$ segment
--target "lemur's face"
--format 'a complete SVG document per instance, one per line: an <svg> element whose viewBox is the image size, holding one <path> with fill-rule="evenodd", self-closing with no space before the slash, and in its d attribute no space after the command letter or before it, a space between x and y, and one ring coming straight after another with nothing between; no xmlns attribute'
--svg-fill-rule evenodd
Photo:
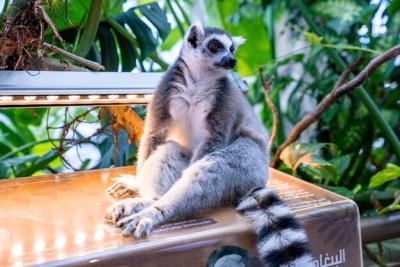
<svg viewBox="0 0 400 267"><path fill-rule="evenodd" d="M245 40L241 37L231 37L231 35L223 30L216 28L205 28L199 23L195 23L190 27L186 36L182 52L190 55L189 59L195 60L194 64L200 64L204 67L214 70L219 71L219 70L224 71L234 68L237 62L234 56L234 54L238 46L242 44Z"/></svg>

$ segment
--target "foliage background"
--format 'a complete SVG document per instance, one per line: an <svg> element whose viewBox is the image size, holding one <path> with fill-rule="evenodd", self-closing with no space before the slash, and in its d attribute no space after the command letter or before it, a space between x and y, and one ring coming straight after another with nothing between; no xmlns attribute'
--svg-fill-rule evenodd
<svg viewBox="0 0 400 267"><path fill-rule="evenodd" d="M400 1L329 0L323 1L214 0L118 1L94 1L70 0L66 2L53 0L47 3L46 9L65 42L64 49L102 64L109 71L164 71L177 54L183 34L192 20L200 19L210 26L222 27L235 35L242 35L248 40L236 53L239 60L236 70L249 84L248 97L268 129L272 128L272 116L265 103L257 72L258 66L263 65L265 78L275 76L270 93L279 114L279 128L272 152L284 141L292 126L317 104L333 87L343 69L332 56L332 50L349 66L357 57L365 57L365 62L400 42ZM357 92L343 97L324 113L321 119L303 134L298 142L288 147L281 156L280 169L353 199L358 203L363 216L391 213L400 210L400 175L399 160L395 153L399 148L388 142L387 134L376 123L377 119ZM136 145L127 143L127 133L118 129L118 148L110 124L110 117L98 108L81 107L71 108L10 109L0 110L0 178L4 179L59 172L135 164ZM399 138L400 132L400 58L396 58L374 72L364 85L366 92L377 105L379 114ZM61 47L60 42L48 29L45 41ZM3 20L11 2L3 1ZM46 55L56 59L67 60L47 50ZM143 107L133 107L140 115L144 115ZM99 10L97 19L93 14L95 9Z"/></svg>

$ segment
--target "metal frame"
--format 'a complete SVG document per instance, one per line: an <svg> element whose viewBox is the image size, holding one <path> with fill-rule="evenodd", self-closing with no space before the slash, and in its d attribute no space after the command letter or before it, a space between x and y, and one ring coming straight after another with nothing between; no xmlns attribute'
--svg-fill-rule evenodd
<svg viewBox="0 0 400 267"><path fill-rule="evenodd" d="M0 107L37 106L80 105L105 105L128 104L144 104L149 102L152 98L153 92L161 78L162 73L126 73L104 72L75 72L43 71L35 73L23 71L0 71Z"/></svg>

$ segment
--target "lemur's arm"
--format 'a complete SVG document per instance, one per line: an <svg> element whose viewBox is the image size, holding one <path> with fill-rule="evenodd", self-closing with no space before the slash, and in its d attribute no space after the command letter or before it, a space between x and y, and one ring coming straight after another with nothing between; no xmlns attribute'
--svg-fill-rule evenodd
<svg viewBox="0 0 400 267"><path fill-rule="evenodd" d="M223 137L224 136L217 132L213 132L215 133L210 134L210 137L206 139L204 143L195 151L194 151L193 155L190 162L194 162L202 158L206 155L221 148L224 141Z"/></svg>
<svg viewBox="0 0 400 267"><path fill-rule="evenodd" d="M165 103L160 104L159 102L163 101L158 94L155 94L153 101L147 108L144 132L141 139L138 154L138 159L137 170L141 170L140 169L144 162L158 146L164 143L165 139L168 129L169 114L168 110L164 108ZM156 114L162 114L162 116L158 115Z"/></svg>

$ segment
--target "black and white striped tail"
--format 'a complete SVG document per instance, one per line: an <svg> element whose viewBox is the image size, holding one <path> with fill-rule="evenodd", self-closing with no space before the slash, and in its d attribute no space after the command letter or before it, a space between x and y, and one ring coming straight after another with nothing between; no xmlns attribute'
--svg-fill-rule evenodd
<svg viewBox="0 0 400 267"><path fill-rule="evenodd" d="M274 267L282 266L295 267L302 267L315 266L313 257L310 251L307 237L305 232L288 207L278 196L274 190L266 188L257 188L248 194L236 207L237 211L241 213L252 220L258 239L257 249L260 257L267 266Z"/></svg>

